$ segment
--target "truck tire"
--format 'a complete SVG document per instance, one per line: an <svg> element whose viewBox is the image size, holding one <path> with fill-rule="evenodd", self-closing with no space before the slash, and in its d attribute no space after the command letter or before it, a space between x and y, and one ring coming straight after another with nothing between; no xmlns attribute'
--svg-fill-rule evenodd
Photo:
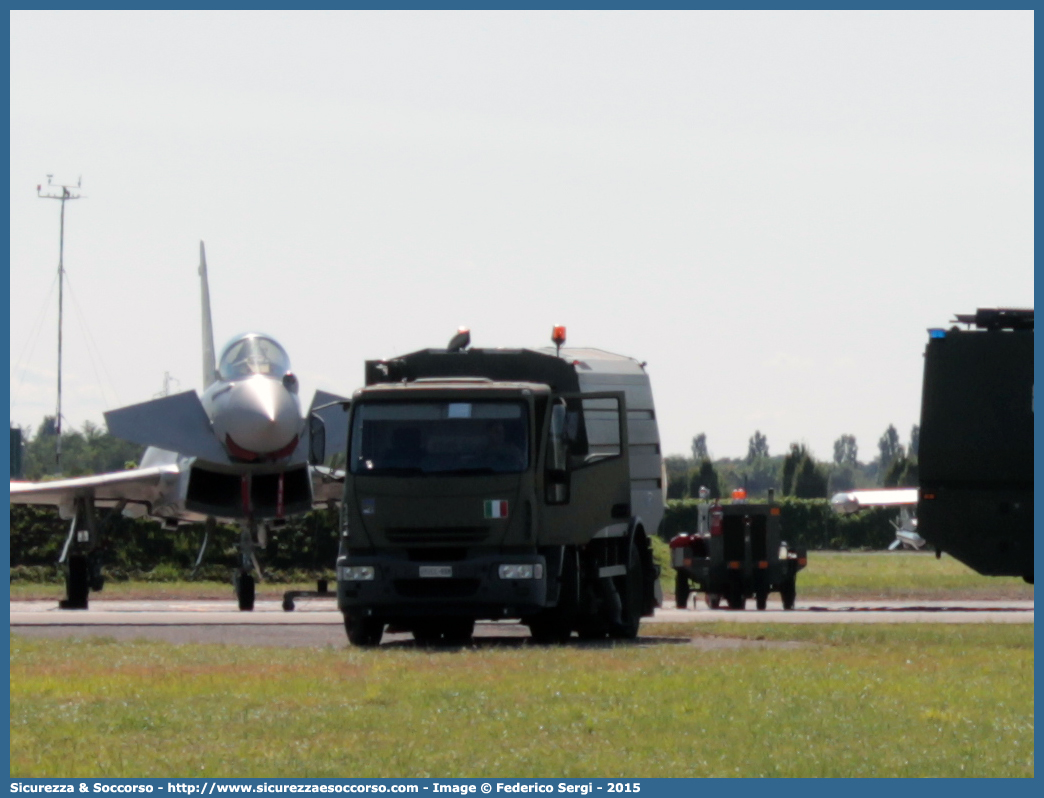
<svg viewBox="0 0 1044 798"><path fill-rule="evenodd" d="M688 578L680 572L676 573L675 588L675 593L676 607L679 609L686 609L688 605L688 601L690 593L690 588Z"/></svg>
<svg viewBox="0 0 1044 798"><path fill-rule="evenodd" d="M792 577L783 583L780 589L781 598L784 610L793 610L795 605L796 595L796 581Z"/></svg>
<svg viewBox="0 0 1044 798"><path fill-rule="evenodd" d="M571 547L567 547L563 561L561 581L557 606L548 608L529 618L526 622L529 627L532 638L538 644L547 645L564 643L569 640L576 621L579 600L578 595L579 569L575 550Z"/></svg>
<svg viewBox="0 0 1044 798"><path fill-rule="evenodd" d="M621 605L620 621L610 623L609 636L615 639L633 639L637 637L642 614L644 590L644 578L642 564L637 544L633 539L629 545L627 571L625 575L617 578L617 589L620 595Z"/></svg>
<svg viewBox="0 0 1044 798"><path fill-rule="evenodd" d="M745 610L746 602L746 598L743 592L742 587L737 585L730 587L727 597L727 603L730 610Z"/></svg>
<svg viewBox="0 0 1044 798"><path fill-rule="evenodd" d="M768 590L759 589L755 595L756 606L758 610L762 611L767 609Z"/></svg>
<svg viewBox="0 0 1044 798"><path fill-rule="evenodd" d="M705 601L708 607L713 610L716 610L720 608L721 598L721 594L714 592L707 592L705 595Z"/></svg>
<svg viewBox="0 0 1044 798"><path fill-rule="evenodd" d="M373 647L379 645L384 631L384 623L379 619L364 615L359 611L348 610L343 613L345 627L348 639L351 645L359 647Z"/></svg>

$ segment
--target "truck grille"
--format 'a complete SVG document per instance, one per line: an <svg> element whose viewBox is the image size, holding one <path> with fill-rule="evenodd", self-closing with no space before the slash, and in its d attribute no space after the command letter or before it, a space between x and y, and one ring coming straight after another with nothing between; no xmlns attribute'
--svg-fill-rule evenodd
<svg viewBox="0 0 1044 798"><path fill-rule="evenodd" d="M385 532L388 540L393 543L402 544L455 544L479 543L487 539L490 530L488 526L477 527L423 527L387 528Z"/></svg>
<svg viewBox="0 0 1044 798"><path fill-rule="evenodd" d="M397 594L402 597L409 598L455 599L460 598L467 598L475 595L479 587L479 579L461 579L447 578L443 579L420 578L416 579L400 579L394 580L394 586Z"/></svg>

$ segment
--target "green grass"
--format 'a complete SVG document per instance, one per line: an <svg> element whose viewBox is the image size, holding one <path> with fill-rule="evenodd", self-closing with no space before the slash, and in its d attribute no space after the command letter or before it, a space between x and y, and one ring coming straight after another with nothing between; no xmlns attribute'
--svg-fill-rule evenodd
<svg viewBox="0 0 1044 798"><path fill-rule="evenodd" d="M937 560L933 553L917 552L820 552L809 552L807 567L798 574L798 597L838 598L973 599L1034 599L1033 587L1018 577L984 577L946 554Z"/></svg>
<svg viewBox="0 0 1044 798"><path fill-rule="evenodd" d="M796 576L799 600L815 599L874 600L880 599L935 600L1034 600L1034 588L1018 577L984 577L948 555L937 559L932 553L907 551L887 552L857 552L813 551L808 553L808 565ZM665 596L674 594L675 570L670 566L669 550L665 544L654 544L654 554L661 565L661 585Z"/></svg>
<svg viewBox="0 0 1044 798"><path fill-rule="evenodd" d="M540 647L482 647L453 651L427 651L413 648L291 650L100 641L51 641L11 636L11 777L62 776L412 777L905 776L1033 776L1033 628L1022 625L791 626L716 624L647 627L644 645ZM759 647L705 649L689 640L712 641L726 635ZM787 640L791 647L766 647Z"/></svg>

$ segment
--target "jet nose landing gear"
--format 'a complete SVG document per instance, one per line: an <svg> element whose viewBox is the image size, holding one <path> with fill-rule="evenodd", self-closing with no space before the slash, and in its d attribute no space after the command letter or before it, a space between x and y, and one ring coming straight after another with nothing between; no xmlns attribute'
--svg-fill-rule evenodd
<svg viewBox="0 0 1044 798"><path fill-rule="evenodd" d="M254 609L255 597L255 581L252 573L239 571L234 575L234 586L240 611L251 611Z"/></svg>
<svg viewBox="0 0 1044 798"><path fill-rule="evenodd" d="M234 587L240 611L253 611L255 602L255 586L254 571L261 579L261 571L256 555L256 548L265 546L268 531L263 527L259 529L257 523L251 519L241 525L239 548L239 568L233 576Z"/></svg>

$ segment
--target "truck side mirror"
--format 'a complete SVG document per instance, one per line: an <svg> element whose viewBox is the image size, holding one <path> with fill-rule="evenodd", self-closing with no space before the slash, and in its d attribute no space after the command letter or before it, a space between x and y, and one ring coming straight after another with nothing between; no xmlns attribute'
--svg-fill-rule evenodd
<svg viewBox="0 0 1044 798"><path fill-rule="evenodd" d="M322 465L325 459L325 443L326 437L325 424L323 420L319 415L313 413L309 415L309 463L313 465Z"/></svg>

